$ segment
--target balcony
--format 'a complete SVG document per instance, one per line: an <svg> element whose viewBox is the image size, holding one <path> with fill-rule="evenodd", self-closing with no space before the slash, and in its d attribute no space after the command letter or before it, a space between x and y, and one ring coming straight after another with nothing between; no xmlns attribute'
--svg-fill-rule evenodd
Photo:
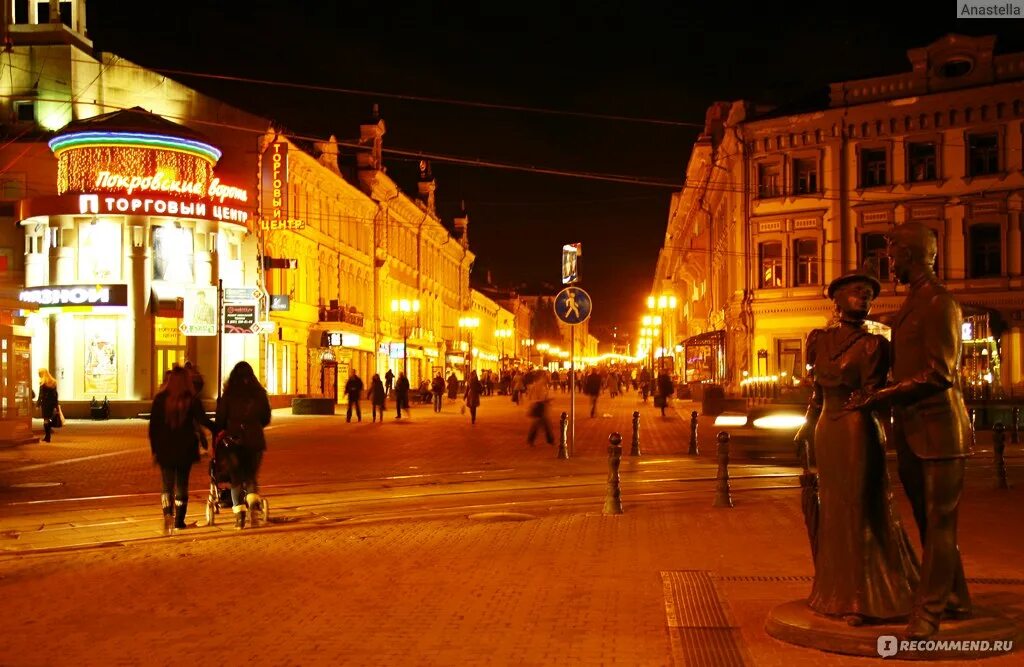
<svg viewBox="0 0 1024 667"><path fill-rule="evenodd" d="M364 323L364 314L356 310L354 306L346 306L337 302L332 300L329 307L321 306L319 310L319 322L332 322L347 323L358 327L362 327Z"/></svg>

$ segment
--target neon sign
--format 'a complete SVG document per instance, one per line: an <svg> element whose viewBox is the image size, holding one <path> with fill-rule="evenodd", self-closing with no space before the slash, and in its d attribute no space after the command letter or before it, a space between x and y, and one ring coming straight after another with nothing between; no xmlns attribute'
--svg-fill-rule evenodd
<svg viewBox="0 0 1024 667"><path fill-rule="evenodd" d="M129 195L133 195L137 191L180 194L188 194L215 199L222 203L226 198L244 202L248 201L248 192L242 188L226 185L216 177L212 178L208 187L201 183L172 179L161 173L151 176L127 175L101 170L97 174L94 184L96 189L122 191Z"/></svg>
<svg viewBox="0 0 1024 667"><path fill-rule="evenodd" d="M22 302L38 304L40 308L65 311L74 310L88 311L95 307L124 307L128 306L127 284L115 284L113 285L76 285L29 288L21 291L19 297Z"/></svg>
<svg viewBox="0 0 1024 667"><path fill-rule="evenodd" d="M101 196L97 194L84 194L78 196L78 213L83 214L137 214L166 215L215 220L243 224L248 222L250 212L229 206L164 197L129 197Z"/></svg>
<svg viewBox="0 0 1024 667"><path fill-rule="evenodd" d="M196 156L215 164L223 153L215 147L204 142L166 135L124 132L76 132L55 137L47 143L56 157L60 157L61 153L70 149L80 148L117 147L141 147L166 150Z"/></svg>
<svg viewBox="0 0 1024 667"><path fill-rule="evenodd" d="M275 141L268 146L262 156L263 206L263 219L260 226L265 230L297 230L305 228L305 221L288 219L288 143L284 141Z"/></svg>

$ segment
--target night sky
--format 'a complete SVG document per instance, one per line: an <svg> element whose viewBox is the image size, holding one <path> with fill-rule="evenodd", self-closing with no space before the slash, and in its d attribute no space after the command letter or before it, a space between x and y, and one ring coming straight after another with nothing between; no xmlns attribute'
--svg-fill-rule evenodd
<svg viewBox="0 0 1024 667"><path fill-rule="evenodd" d="M805 9L790 3L766 3L755 12L738 3L676 1L547 3L479 1L476 5L451 2L229 2L127 3L90 1L88 27L95 46L147 66L440 98L658 119L701 125L710 102L743 98L774 105L826 102L828 82L907 71L906 49L924 46L947 32L998 35L997 51L1024 51L1024 20L955 20L954 8L932 1L899 4L905 18L889 17L884 3L816 3ZM490 273L497 284L558 282L562 243L583 242L583 285L594 295L594 325L633 328L650 286L667 219L671 189L445 164L434 160L438 205L447 224L463 199L470 217L470 245L477 255L474 283ZM301 134L353 140L375 101L387 125L385 147L563 170L618 174L680 183L698 127L590 119L327 92L308 92L243 83L216 82L177 75L178 80L237 106L268 117ZM409 193L415 193L416 160L385 157L389 172Z"/></svg>

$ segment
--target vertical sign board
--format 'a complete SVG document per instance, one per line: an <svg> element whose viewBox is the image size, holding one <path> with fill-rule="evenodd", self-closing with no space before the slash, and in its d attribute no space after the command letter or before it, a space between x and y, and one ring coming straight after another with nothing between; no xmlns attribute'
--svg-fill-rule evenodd
<svg viewBox="0 0 1024 667"><path fill-rule="evenodd" d="M185 288L184 301L184 320L179 326L180 331L187 336L215 336L217 332L217 319L216 315L217 297L217 286L193 286Z"/></svg>
<svg viewBox="0 0 1024 667"><path fill-rule="evenodd" d="M263 197L262 216L265 224L281 223L288 218L288 143L284 141L275 141L268 146L262 157L262 177Z"/></svg>
<svg viewBox="0 0 1024 667"><path fill-rule="evenodd" d="M223 334L251 334L260 333L259 314L260 314L259 301L262 291L252 287L245 288L224 288L222 293L223 305Z"/></svg>
<svg viewBox="0 0 1024 667"><path fill-rule="evenodd" d="M561 277L563 285L572 285L578 283L580 279L579 270L579 258L581 255L581 243L565 244L562 249L562 275Z"/></svg>

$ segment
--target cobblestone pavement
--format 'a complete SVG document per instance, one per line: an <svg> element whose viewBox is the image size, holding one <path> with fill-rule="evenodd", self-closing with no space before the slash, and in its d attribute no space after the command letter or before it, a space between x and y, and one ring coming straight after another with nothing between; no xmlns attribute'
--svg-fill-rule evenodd
<svg viewBox="0 0 1024 667"><path fill-rule="evenodd" d="M10 611L0 617L0 665L179 664L182 658L259 665L351 664L356 665L673 665L662 572L706 570L731 612L749 665L859 665L876 661L828 655L780 644L763 633L764 618L773 605L807 595L811 565L792 469L739 463L732 467L735 509L712 509L714 449L706 446L699 458L685 457L688 405L664 420L629 397L606 403L601 418L579 418L575 459L559 462L548 445L526 446L524 411L497 397L486 399L476 428L451 405L439 416L422 407L406 422L345 424L342 418L275 415L263 482L280 521L253 531L193 527L174 537L158 537L154 479L142 422L71 423L51 445L0 450L0 592ZM980 456L971 462L961 518L961 546L977 602L998 608L1024 629L1024 533L1011 527L1024 525L1018 467L1010 467L1019 487L1001 492L991 489L992 467ZM642 409L642 458L622 458L624 515L602 516L608 431L627 433L634 408ZM206 480L196 467L191 522L199 518ZM1021 665L1020 653L978 664ZM701 442L710 442L711 424L704 423Z"/></svg>

